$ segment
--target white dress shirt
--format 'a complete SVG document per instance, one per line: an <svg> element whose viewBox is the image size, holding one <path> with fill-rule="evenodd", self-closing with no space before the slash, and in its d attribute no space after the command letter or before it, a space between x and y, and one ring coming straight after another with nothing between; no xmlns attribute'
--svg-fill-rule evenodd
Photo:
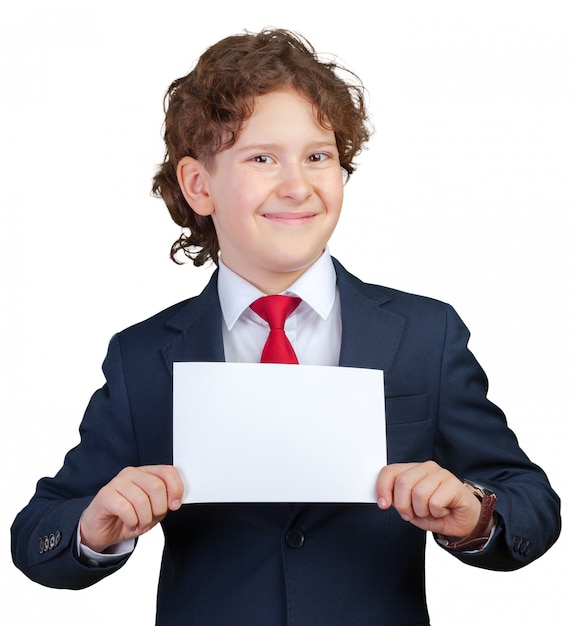
<svg viewBox="0 0 572 626"><path fill-rule="evenodd" d="M285 321L285 332L295 351L300 365L338 365L341 345L341 311L335 271L328 250L283 294L300 297L303 301ZM222 327L225 362L259 362L261 353L269 333L269 325L250 308L250 304L265 294L228 268L221 260L219 264L218 289L223 319Z"/></svg>

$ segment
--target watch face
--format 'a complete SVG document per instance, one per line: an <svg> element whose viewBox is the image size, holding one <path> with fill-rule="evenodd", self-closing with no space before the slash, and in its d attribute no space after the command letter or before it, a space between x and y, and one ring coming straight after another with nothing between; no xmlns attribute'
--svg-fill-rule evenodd
<svg viewBox="0 0 572 626"><path fill-rule="evenodd" d="M494 492L490 489L481 485L465 479L463 482L473 488L479 495L484 496L495 496Z"/></svg>

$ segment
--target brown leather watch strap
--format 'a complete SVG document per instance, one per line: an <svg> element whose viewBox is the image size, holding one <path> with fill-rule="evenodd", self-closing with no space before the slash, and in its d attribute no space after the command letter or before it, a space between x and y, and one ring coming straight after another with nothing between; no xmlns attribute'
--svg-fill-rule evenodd
<svg viewBox="0 0 572 626"><path fill-rule="evenodd" d="M450 550L459 552L478 551L483 549L489 538L488 529L490 532L491 521L493 520L494 510L497 498L495 494L490 490L475 484L469 481L464 481L465 485L471 489L474 494L481 502L481 512L478 521L471 533L462 538L437 535L437 539L440 544Z"/></svg>

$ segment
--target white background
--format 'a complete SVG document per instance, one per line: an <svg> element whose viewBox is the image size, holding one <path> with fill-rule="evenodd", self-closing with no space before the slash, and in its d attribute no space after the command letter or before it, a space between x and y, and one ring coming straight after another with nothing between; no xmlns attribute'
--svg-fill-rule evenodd
<svg viewBox="0 0 572 626"><path fill-rule="evenodd" d="M572 22L566 1L432 1L224 3L101 0L93 2L31 0L4 4L0 23L2 192L0 203L1 331L0 453L2 478L1 607L10 624L152 624L162 539L158 528L142 539L131 561L117 574L82 593L45 589L27 580L10 563L8 529L14 516L32 495L37 478L57 472L66 451L78 441L77 428L90 394L103 383L100 367L111 334L199 291L212 270L174 266L167 253L178 232L161 201L149 197L151 177L162 156L162 95L172 79L186 73L206 47L226 35L271 25L294 29L306 35L320 52L335 53L366 82L376 134L347 188L343 218L331 244L332 252L361 278L450 301L473 331L472 348L490 377L490 398L502 406L525 451L545 469L562 498L565 522L570 494L569 444L571 359L570 216L572 209ZM565 527L561 541L539 561L516 573L487 572L466 567L428 543L428 603L434 624L558 624L569 611L570 530Z"/></svg>

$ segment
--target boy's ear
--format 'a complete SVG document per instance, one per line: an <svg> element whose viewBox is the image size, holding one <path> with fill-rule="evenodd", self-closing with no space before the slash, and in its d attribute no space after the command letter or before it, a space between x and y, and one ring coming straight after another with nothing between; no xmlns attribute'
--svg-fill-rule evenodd
<svg viewBox="0 0 572 626"><path fill-rule="evenodd" d="M177 169L177 179L182 192L185 198L195 213L205 216L210 215L214 212L214 206L206 184L208 173L202 163L193 157L185 156L178 162Z"/></svg>

